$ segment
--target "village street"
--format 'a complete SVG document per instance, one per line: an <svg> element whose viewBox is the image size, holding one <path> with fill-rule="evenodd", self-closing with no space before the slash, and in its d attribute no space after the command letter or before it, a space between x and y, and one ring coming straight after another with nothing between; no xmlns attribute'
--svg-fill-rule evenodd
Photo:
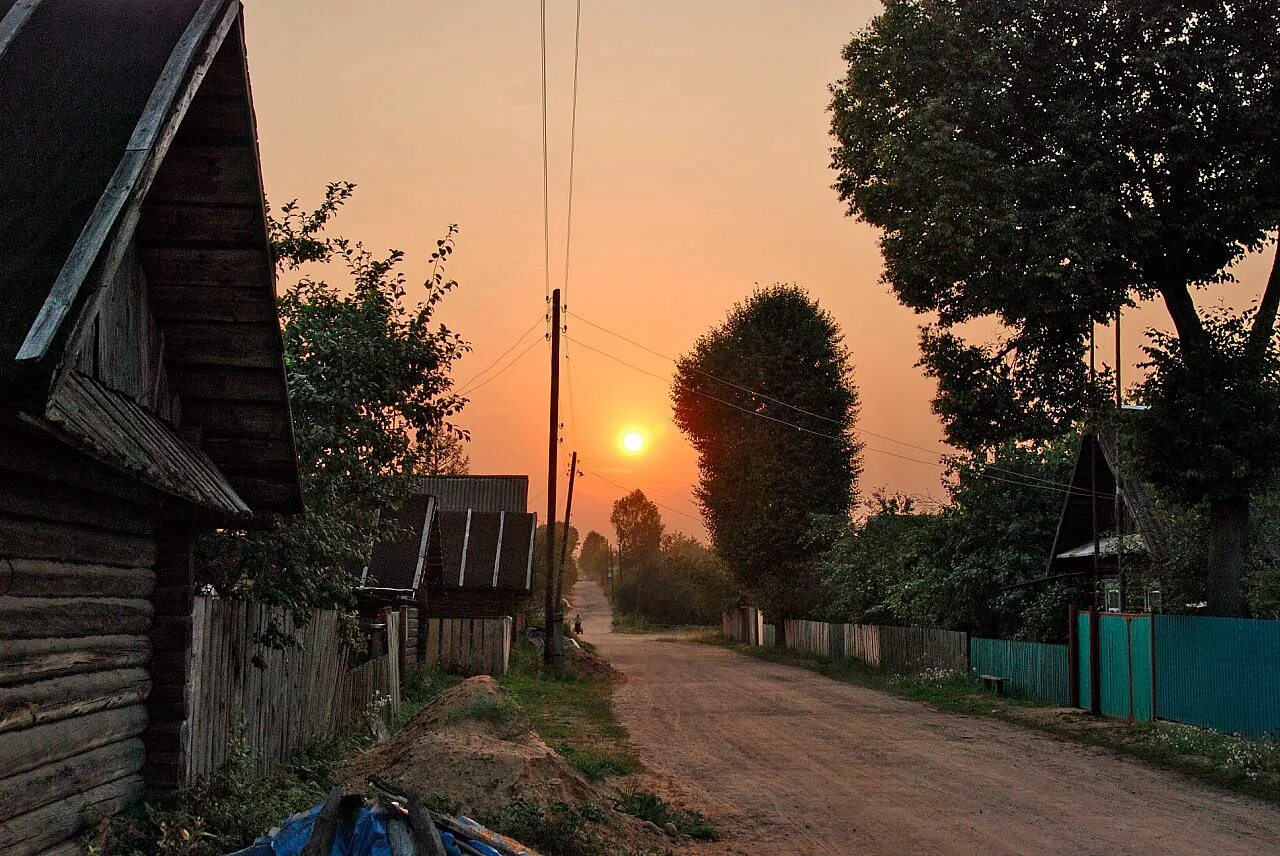
<svg viewBox="0 0 1280 856"><path fill-rule="evenodd" d="M585 580L575 587L569 600L584 619L585 637L628 678L616 696L617 714L647 766L689 783L686 795L706 795L720 828L732 833L731 840L696 852L756 853L805 852L876 854L1107 853L1280 853L1280 809L1162 770L997 721L947 714L884 693L834 681L799 668L761 661L710 645L664 641L655 636L610 633L610 608L597 584Z"/></svg>

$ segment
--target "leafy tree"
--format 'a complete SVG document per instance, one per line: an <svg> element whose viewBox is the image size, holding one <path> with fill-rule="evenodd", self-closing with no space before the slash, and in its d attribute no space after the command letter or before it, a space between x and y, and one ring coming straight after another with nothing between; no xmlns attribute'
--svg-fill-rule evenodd
<svg viewBox="0 0 1280 856"><path fill-rule="evenodd" d="M641 490L636 490L614 502L610 519L614 527L616 536L624 561L634 562L657 554L660 548L664 527L658 508Z"/></svg>
<svg viewBox="0 0 1280 856"><path fill-rule="evenodd" d="M586 535L579 554L578 561L582 571L587 577L603 584L607 581L608 572L611 560L612 548L605 536L598 532L593 530Z"/></svg>
<svg viewBox="0 0 1280 856"><path fill-rule="evenodd" d="M1062 509L1060 493L1028 490L1005 479L988 478L988 458L964 454L949 461L951 503L932 513L918 513L912 500L876 494L871 514L857 525L837 520L838 532L821 532L821 542L831 544L818 561L827 594L825 612L831 620L934 626L991 636L1057 640L1065 634L1067 604L1074 598L1078 604L1089 602L1089 584L1044 580L1047 554ZM1061 481L1069 476L1078 440L1071 436L1048 443L1003 445L996 450L994 460L1007 474Z"/></svg>
<svg viewBox="0 0 1280 856"><path fill-rule="evenodd" d="M817 581L810 561L816 550L807 538L815 515L848 515L861 471L860 444L852 435L859 401L848 354L837 323L796 285L777 285L757 291L730 311L725 322L700 338L691 352L679 360L672 393L676 424L687 434L698 454L700 475L696 492L717 553L727 562L738 582L775 621L802 615L817 602Z"/></svg>
<svg viewBox="0 0 1280 856"><path fill-rule="evenodd" d="M429 455L446 437L460 443L467 435L449 423L466 402L452 390L451 367L468 349L466 342L434 319L443 298L458 284L445 278L445 265L453 250L454 226L437 244L422 303L406 307L406 277L397 268L405 255L398 249L378 258L357 242L327 235L327 228L353 190L351 183L329 184L323 204L306 214L292 201L269 223L278 266L283 273L311 263L344 270L350 281L341 287L304 273L280 300L286 367L306 514L274 520L266 531L218 533L203 545L202 577L224 595L245 595L290 611L302 622L310 609L353 606L351 569L361 566L371 542L396 534L395 509L407 491L409 475L428 465Z"/></svg>
<svg viewBox="0 0 1280 856"><path fill-rule="evenodd" d="M576 557L576 551L579 541L579 531L571 525L566 528L564 521L556 521L555 526L555 557L558 565L567 533L567 550L561 583L561 592L568 592L576 583L579 577L579 566ZM540 609L543 605L545 588L547 576L546 572L547 526L542 523L535 532L534 556L532 578L533 604Z"/></svg>
<svg viewBox="0 0 1280 856"><path fill-rule="evenodd" d="M1271 437L1256 446L1250 423L1270 421L1275 406L1270 360L1280 295L1280 268L1274 267L1257 311L1230 336L1201 317L1192 290L1233 281L1228 267L1246 253L1264 248L1280 222L1280 7L1271 0L1198 0L1182 3L1097 0L887 0L884 10L844 51L849 73L832 87L835 188L851 214L881 228L887 279L903 303L939 320L922 331L923 366L940 384L935 405L954 443L978 451L1012 438L1051 437L1083 417L1102 397L1088 378L1083 359L1091 327L1140 299L1162 299L1176 334L1154 342L1151 422L1178 468L1162 465L1151 472L1208 504L1215 548L1208 564L1211 609L1228 614L1239 612L1250 493L1280 466L1280 445ZM992 344L967 342L958 326L977 317L999 321L1003 334ZM1192 421L1175 404L1200 411ZM1199 454L1217 444L1230 451Z"/></svg>

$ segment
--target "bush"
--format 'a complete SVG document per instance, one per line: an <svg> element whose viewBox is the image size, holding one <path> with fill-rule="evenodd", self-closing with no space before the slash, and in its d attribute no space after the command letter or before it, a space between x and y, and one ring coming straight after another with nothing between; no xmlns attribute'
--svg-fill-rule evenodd
<svg viewBox="0 0 1280 856"><path fill-rule="evenodd" d="M616 806L619 810L662 827L670 822L682 834L698 840L713 841L718 840L718 834L699 812L673 807L657 795L646 791L633 790L620 793Z"/></svg>

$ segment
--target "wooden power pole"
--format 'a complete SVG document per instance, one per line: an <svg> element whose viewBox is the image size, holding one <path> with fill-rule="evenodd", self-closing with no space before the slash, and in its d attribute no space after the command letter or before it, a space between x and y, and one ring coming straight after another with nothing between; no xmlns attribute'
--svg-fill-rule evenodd
<svg viewBox="0 0 1280 856"><path fill-rule="evenodd" d="M559 392L559 359L561 326L560 315L560 289L552 291L551 334L551 368L550 391L548 461L547 519L545 596L544 600L545 620L544 662L550 664L555 658L553 634L559 626L558 616L559 604L554 600L556 595L553 577L555 566L555 544L556 486L558 463L558 442L559 420L558 414Z"/></svg>
<svg viewBox="0 0 1280 856"><path fill-rule="evenodd" d="M563 575L567 557L573 495L577 465L577 453L573 450L571 458L565 517L565 529L561 543L560 557L555 577L555 607L556 611L555 638L553 653L556 658L560 658L563 653L563 617L559 612L562 602Z"/></svg>

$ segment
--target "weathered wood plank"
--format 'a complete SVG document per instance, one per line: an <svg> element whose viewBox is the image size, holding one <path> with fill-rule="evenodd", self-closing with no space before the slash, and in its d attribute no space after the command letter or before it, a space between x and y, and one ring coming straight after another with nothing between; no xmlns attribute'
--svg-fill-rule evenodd
<svg viewBox="0 0 1280 856"><path fill-rule="evenodd" d="M149 629L153 613L153 606L148 600L116 598L37 598L0 596L0 626L5 629L6 636L13 639L27 639L57 637L74 637L145 633Z"/></svg>
<svg viewBox="0 0 1280 856"><path fill-rule="evenodd" d="M178 394L189 400L252 402L280 404L286 401L286 390L277 369L239 368L220 366L193 365L181 365L173 372L173 387Z"/></svg>
<svg viewBox="0 0 1280 856"><path fill-rule="evenodd" d="M18 816L6 818L0 816L0 852L8 856L32 856L46 848L66 841L88 824L103 816L116 813L142 796L144 788L142 778L136 775L130 775L83 792L66 794L58 802Z"/></svg>
<svg viewBox="0 0 1280 856"><path fill-rule="evenodd" d="M62 597L124 597L147 598L153 594L155 583L155 573L147 568L135 568L94 564L84 564L15 558L0 561L0 595L53 598ZM8 565L7 576L7 590L5 584L6 572L3 566L6 561Z"/></svg>
<svg viewBox="0 0 1280 856"><path fill-rule="evenodd" d="M253 403L239 403L191 401L184 406L184 415L195 423L202 425L208 438L229 434L240 436L248 435L267 436L284 436L289 427L287 409L281 405Z"/></svg>
<svg viewBox="0 0 1280 856"><path fill-rule="evenodd" d="M166 286L150 286L149 293L152 307L156 318L164 322L206 322L276 323L278 318L274 296L263 288L258 289L177 284Z"/></svg>
<svg viewBox="0 0 1280 856"><path fill-rule="evenodd" d="M151 655L152 645L146 635L106 635L72 638L26 639L0 639L0 687L89 672L145 666Z"/></svg>
<svg viewBox="0 0 1280 856"><path fill-rule="evenodd" d="M144 205L136 236L143 245L173 243L187 246L204 242L261 246L266 234L260 196L247 203L224 204L207 197L195 202L173 200L175 193L165 193L170 199L150 196ZM164 174L168 170L162 170L167 189L184 178ZM211 147L182 147L179 152L217 151ZM239 180L244 180L242 163L234 168ZM176 150L171 148L170 157Z"/></svg>
<svg viewBox="0 0 1280 856"><path fill-rule="evenodd" d="M262 197L257 166L250 149L242 145L203 145L191 144L170 147L163 165L152 184L147 197L148 203L183 203L202 202L215 205L241 204L260 205ZM261 242L262 236L260 231L256 238Z"/></svg>
<svg viewBox="0 0 1280 856"><path fill-rule="evenodd" d="M15 732L0 734L0 770L7 776L15 776L121 740L140 736L147 727L147 716L143 706L137 705L131 707L101 712Z"/></svg>
<svg viewBox="0 0 1280 856"><path fill-rule="evenodd" d="M0 732L25 728L84 715L97 711L121 708L142 703L148 696L151 685L148 671L140 668L126 668L103 672L95 672L49 679L12 687L0 687Z"/></svg>
<svg viewBox="0 0 1280 856"><path fill-rule="evenodd" d="M174 286L211 286L227 288L246 288L262 290L264 281L264 270L269 274L269 264L264 250L244 249L196 249L166 246L148 246L139 249L151 288Z"/></svg>
<svg viewBox="0 0 1280 856"><path fill-rule="evenodd" d="M279 335L273 325L232 323L174 322L166 326L166 347L171 359L178 363L197 363L205 365L269 369L278 369L281 357Z"/></svg>
<svg viewBox="0 0 1280 856"><path fill-rule="evenodd" d="M152 489L132 478L88 458L55 438L46 431L33 428L18 430L10 426L0 426L0 470L28 478L61 483L85 492L124 499L137 504L154 507L158 504L160 494Z"/></svg>
<svg viewBox="0 0 1280 856"><path fill-rule="evenodd" d="M150 567L154 564L156 548L155 542L149 538L66 524L9 517L0 514L0 555L36 559L62 560L87 564L100 564L130 567Z"/></svg>

